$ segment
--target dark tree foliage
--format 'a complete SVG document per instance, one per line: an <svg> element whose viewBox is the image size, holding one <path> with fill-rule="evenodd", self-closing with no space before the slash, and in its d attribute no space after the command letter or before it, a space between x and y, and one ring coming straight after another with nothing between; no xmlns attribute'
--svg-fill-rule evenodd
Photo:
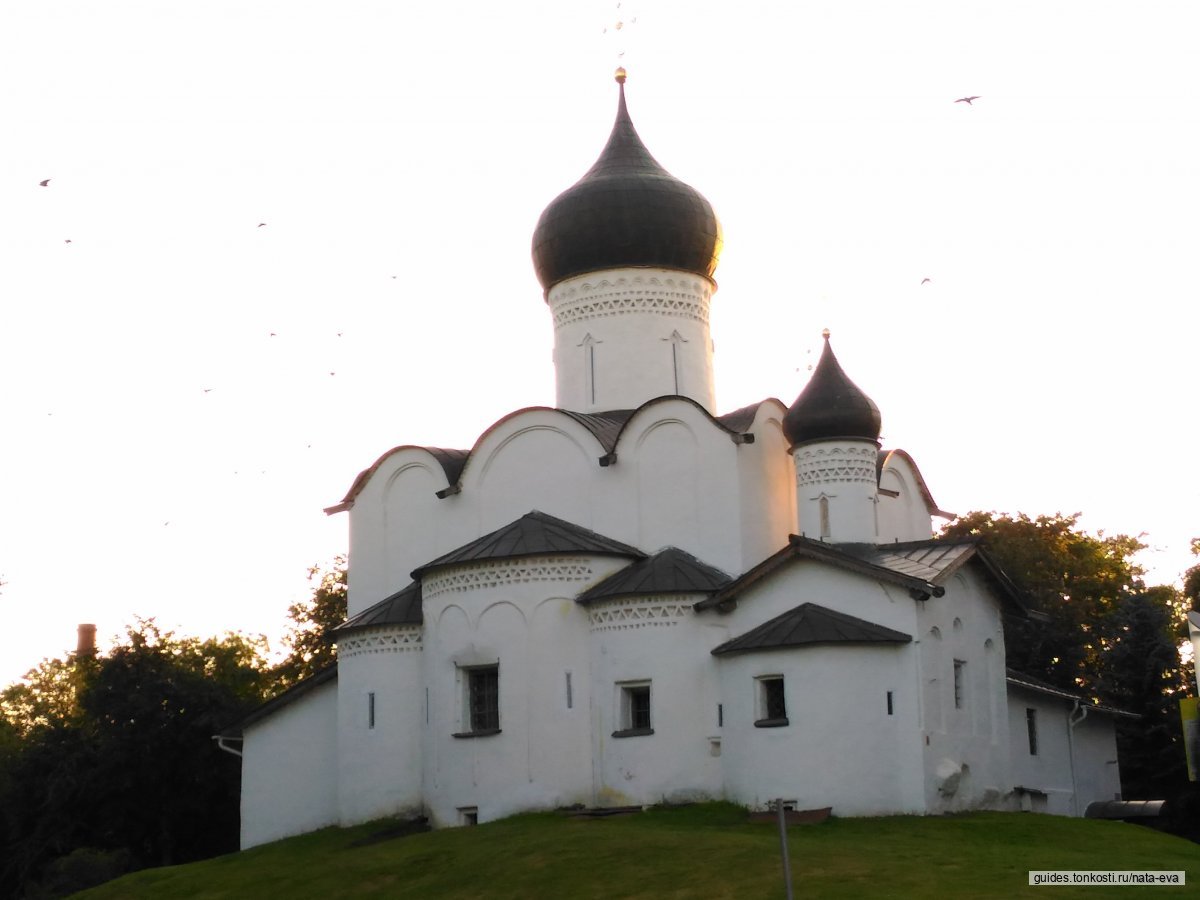
<svg viewBox="0 0 1200 900"><path fill-rule="evenodd" d="M1200 610L1200 563L1189 568L1184 574L1183 594L1190 604L1190 609ZM1200 538L1193 538L1191 542L1191 551L1194 556L1200 557Z"/></svg>
<svg viewBox="0 0 1200 900"><path fill-rule="evenodd" d="M308 576L312 589L311 598L289 606L288 616L292 623L284 639L289 655L275 668L276 690L281 691L313 675L336 659L336 650L330 638L330 631L345 621L347 614L347 563L345 555L339 555L328 568L311 567Z"/></svg>
<svg viewBox="0 0 1200 900"><path fill-rule="evenodd" d="M69 659L44 663L22 682L0 693L0 842L0 896L50 896L85 886L77 881L88 873L108 878L114 871L200 859L238 848L240 769L237 759L218 750L211 737L262 701L269 680L264 641L231 634L219 639L180 638L143 620L109 654L92 659Z"/></svg>
<svg viewBox="0 0 1200 900"><path fill-rule="evenodd" d="M1188 783L1178 700L1188 692L1189 680L1178 650L1186 633L1182 623L1186 610L1182 595L1172 586L1158 586L1122 598L1107 624L1106 647L1102 659L1097 693L1105 702L1140 715L1140 720L1118 719L1118 744L1122 765L1122 791L1125 798L1160 799L1169 797Z"/></svg>
<svg viewBox="0 0 1200 900"><path fill-rule="evenodd" d="M1141 590L1143 570L1130 559L1143 546L1137 539L1122 535L1110 537L1088 535L1077 528L1079 514L1045 516L1010 515L975 511L950 522L941 533L946 537L981 536L989 553L1024 592L1034 608L1047 615L1049 622L1007 621L1006 646L1009 667L1069 690L1094 691L1099 659L1103 646L1101 626L1125 595Z"/></svg>
<svg viewBox="0 0 1200 900"><path fill-rule="evenodd" d="M1190 692L1190 683L1178 649L1187 637L1185 597L1172 586L1145 587L1142 569L1131 559L1143 546L1135 537L1088 535L1077 528L1079 514L1028 517L975 511L950 523L942 534L947 537L981 536L988 551L1048 621L1005 619L1005 638L1008 666L1094 700L1139 715L1137 720L1117 719L1123 795L1127 798L1164 799L1187 783L1178 706L1179 698Z"/></svg>

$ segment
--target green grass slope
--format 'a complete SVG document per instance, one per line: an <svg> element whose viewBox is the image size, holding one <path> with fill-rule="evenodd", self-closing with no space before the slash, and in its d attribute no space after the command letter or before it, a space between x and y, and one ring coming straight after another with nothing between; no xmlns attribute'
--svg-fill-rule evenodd
<svg viewBox="0 0 1200 900"><path fill-rule="evenodd" d="M599 819L570 818L550 813L517 816L471 828L451 829L365 843L361 839L388 827L388 823L325 830L200 863L139 872L75 896L92 900L176 898L486 898L716 898L779 898L783 893L778 833L774 824L750 823L744 810L730 804L706 804ZM1186 888L1157 888L1154 897L1200 896L1200 845L1129 824L1014 813L978 813L958 816L843 819L788 829L792 874L796 897L845 898L1006 898L1052 894L1056 898L1112 893L1116 888L1027 886L1028 870L1186 870ZM1145 893L1146 888L1124 887L1120 896Z"/></svg>

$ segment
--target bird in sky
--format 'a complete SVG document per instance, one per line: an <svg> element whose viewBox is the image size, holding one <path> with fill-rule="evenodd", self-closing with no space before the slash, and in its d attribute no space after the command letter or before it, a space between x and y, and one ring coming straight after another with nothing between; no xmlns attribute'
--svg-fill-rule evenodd
<svg viewBox="0 0 1200 900"><path fill-rule="evenodd" d="M267 223L263 222L261 222L255 227L265 227Z"/></svg>
<svg viewBox="0 0 1200 900"><path fill-rule="evenodd" d="M979 94L970 96L959 98L954 101L955 103L964 102L969 105L973 105L972 101L976 99L980 99Z"/></svg>
<svg viewBox="0 0 1200 900"><path fill-rule="evenodd" d="M208 393L212 391L214 389L208 388L210 389L203 389L204 394L205 393Z"/></svg>
<svg viewBox="0 0 1200 900"><path fill-rule="evenodd" d="M926 283L930 283L931 279L927 277L920 281L922 285Z"/></svg>
<svg viewBox="0 0 1200 900"><path fill-rule="evenodd" d="M72 243L72 240L70 239L66 239L65 238L64 243L68 244Z"/></svg>
<svg viewBox="0 0 1200 900"><path fill-rule="evenodd" d="M43 187L47 187L51 179L46 179L39 182L39 185Z"/></svg>

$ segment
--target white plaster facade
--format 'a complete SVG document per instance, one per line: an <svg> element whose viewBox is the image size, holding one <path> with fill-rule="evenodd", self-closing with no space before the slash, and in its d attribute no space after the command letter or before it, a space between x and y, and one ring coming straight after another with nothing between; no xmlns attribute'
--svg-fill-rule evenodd
<svg viewBox="0 0 1200 900"><path fill-rule="evenodd" d="M247 721L243 734L243 847L329 824L351 824L386 815L426 814L436 827L486 820L529 809L723 798L758 807L779 796L803 808L831 806L837 814L929 813L981 807L1016 809L1042 791L1046 811L1077 814L1093 799L1111 799L1117 781L1111 717L1099 709L1071 728L1072 752L1060 747L1071 703L1006 684L1003 616L1024 614L1011 587L975 545L934 542L930 517L941 515L912 457L900 450L880 452L876 431L789 439L788 407L774 399L716 418L708 312L715 285L708 273L640 264L568 276L546 288L553 323L559 408L522 408L486 429L469 452L401 445L363 471L334 511L349 517L349 620L338 633L338 669L278 699ZM1044 751L1028 759L1024 710L1038 708Z"/></svg>

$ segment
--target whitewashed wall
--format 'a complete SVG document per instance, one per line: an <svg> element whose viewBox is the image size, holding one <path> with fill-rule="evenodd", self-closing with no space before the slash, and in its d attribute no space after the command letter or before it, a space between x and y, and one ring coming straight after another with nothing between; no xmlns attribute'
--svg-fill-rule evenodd
<svg viewBox="0 0 1200 900"><path fill-rule="evenodd" d="M346 825L386 816L418 814L422 807L421 784L421 730L423 726L424 696L421 675L422 634L419 626L389 626L355 631L338 641L339 670L337 703L338 793L339 820ZM374 695L374 722L369 721L370 695Z"/></svg>
<svg viewBox="0 0 1200 900"><path fill-rule="evenodd" d="M925 759L926 803L930 812L1003 807L1012 784L1009 763L1009 733L1006 695L1004 639L999 607L973 569L957 572L946 585L946 595L920 602L918 623L922 686L922 709L926 734ZM956 708L954 693L954 660L964 661L962 708Z"/></svg>
<svg viewBox="0 0 1200 900"><path fill-rule="evenodd" d="M893 450L886 457L879 479L880 494L878 507L879 523L879 543L927 540L933 537L931 518L933 513L920 489L920 477L912 460L905 451ZM884 491L895 492L899 496L892 496Z"/></svg>
<svg viewBox="0 0 1200 900"><path fill-rule="evenodd" d="M712 799L722 797L716 676L707 642L722 637L690 609L702 595L662 595L615 598L589 607L592 684L591 737L597 780L594 802L599 805L627 805ZM623 737L612 736L628 725L622 719L622 689L629 682L648 682L651 690L651 723L654 734Z"/></svg>
<svg viewBox="0 0 1200 900"><path fill-rule="evenodd" d="M592 793L586 612L570 599L627 562L605 557L555 557L464 564L432 573L424 580L425 624L422 677L429 694L429 721L424 730L424 797L433 825L457 825L461 808L476 807L481 822L529 809L550 808L588 801ZM453 737L467 732L465 667L498 664L500 733L483 737ZM566 708L565 672L572 671L573 708Z"/></svg>
<svg viewBox="0 0 1200 900"><path fill-rule="evenodd" d="M802 809L832 806L836 815L869 815L924 812L920 734L913 686L914 652L909 645L864 646L846 644L774 650L721 657L718 664L724 717L722 760L727 798L760 809L775 797L793 801ZM783 675L788 723L781 727L757 727L759 676ZM893 714L887 712L887 691L893 691Z"/></svg>
<svg viewBox="0 0 1200 900"><path fill-rule="evenodd" d="M247 727L244 732L242 768L241 817L241 845L243 849L337 823L337 680L319 686L306 695L283 707L268 718Z"/></svg>
<svg viewBox="0 0 1200 900"><path fill-rule="evenodd" d="M1008 713L1011 743L1012 779L1015 787L1028 788L1046 793L1045 807L1035 804L1035 810L1060 815L1082 815L1091 801L1119 799L1120 787L1114 721L1110 715L1092 711L1073 729L1074 755L1072 760L1068 720L1074 704L1065 698L1058 698L1010 684L1008 690ZM1037 710L1037 755L1030 754L1026 713L1027 708Z"/></svg>
<svg viewBox="0 0 1200 900"><path fill-rule="evenodd" d="M635 408L655 397L678 394L692 398L714 413L713 350L709 327L709 306L715 287L709 279L677 270L650 268L620 268L570 278L552 287L547 298L555 327L556 406L583 412Z"/></svg>

